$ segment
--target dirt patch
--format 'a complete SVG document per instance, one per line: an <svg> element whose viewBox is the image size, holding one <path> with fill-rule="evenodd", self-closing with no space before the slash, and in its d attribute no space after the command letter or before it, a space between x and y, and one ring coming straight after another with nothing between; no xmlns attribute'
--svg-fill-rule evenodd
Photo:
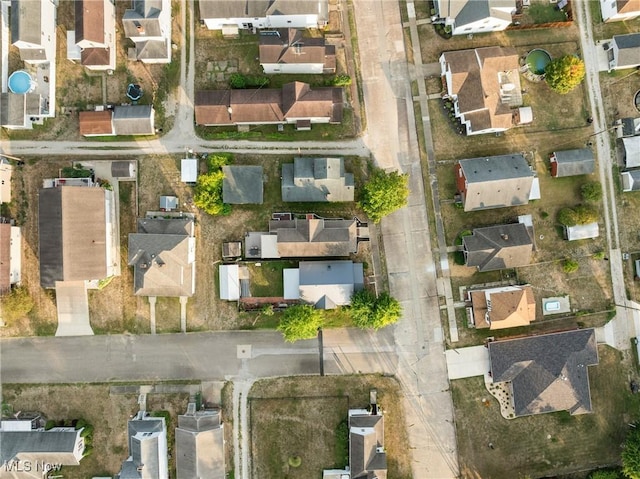
<svg viewBox="0 0 640 479"><path fill-rule="evenodd" d="M348 408L366 408L368 404L369 390L374 387L378 392L378 402L385 412L385 444L390 478L411 478L410 456L399 387L395 379L376 376L341 376L337 377L300 377L258 381L250 391L250 429L252 447L253 473L254 477L283 477L296 478L319 477L323 469L344 465L344 451L336 450L336 430L341 422L347 420ZM290 467L288 459L294 456L301 456L301 465L296 468Z"/></svg>

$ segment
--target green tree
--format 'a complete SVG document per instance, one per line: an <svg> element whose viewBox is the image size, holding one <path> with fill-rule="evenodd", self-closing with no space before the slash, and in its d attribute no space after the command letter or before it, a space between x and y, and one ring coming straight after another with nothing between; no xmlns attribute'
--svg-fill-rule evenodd
<svg viewBox="0 0 640 479"><path fill-rule="evenodd" d="M564 208L559 211L558 216L558 222L565 226L571 226L589 224L597 221L599 217L598 211L589 206L583 205L579 205L573 208Z"/></svg>
<svg viewBox="0 0 640 479"><path fill-rule="evenodd" d="M6 325L11 325L17 320L27 315L34 308L34 302L28 291L25 287L14 287L10 293L0 298L0 311L2 314L0 318L3 320Z"/></svg>
<svg viewBox="0 0 640 479"><path fill-rule="evenodd" d="M585 74L585 63L575 55L566 55L550 62L545 69L545 79L549 87L556 92L562 94L567 94L580 84L584 80Z"/></svg>
<svg viewBox="0 0 640 479"><path fill-rule="evenodd" d="M563 264L563 271L568 274L572 273L578 270L579 266L579 264L576 260L572 259L566 259Z"/></svg>
<svg viewBox="0 0 640 479"><path fill-rule="evenodd" d="M386 173L383 169L375 168L369 180L364 186L360 205L371 221L377 223L385 216L403 207L407 204L409 192L408 183L408 175L395 172Z"/></svg>
<svg viewBox="0 0 640 479"><path fill-rule="evenodd" d="M637 427L631 429L628 434L622 452L622 471L625 476L631 479L640 479L640 431Z"/></svg>
<svg viewBox="0 0 640 479"><path fill-rule="evenodd" d="M591 202L599 202L602 198L603 193L601 183L594 181L583 184L581 188L581 195L584 201Z"/></svg>
<svg viewBox="0 0 640 479"><path fill-rule="evenodd" d="M349 312L352 320L355 325L363 329L371 328L376 330L395 323L400 319L402 311L400 303L386 292L381 293L377 298L371 291L365 289L357 292L352 297Z"/></svg>
<svg viewBox="0 0 640 479"><path fill-rule="evenodd" d="M322 326L324 318L323 311L315 309L312 305L295 305L286 309L280 322L277 328L283 335L286 342L293 342L304 339L310 339L316 337L318 328Z"/></svg>
<svg viewBox="0 0 640 479"><path fill-rule="evenodd" d="M221 215L226 215L230 213L230 205L223 204L223 184L224 174L222 170L198 176L194 192L194 203L196 206L212 216Z"/></svg>
<svg viewBox="0 0 640 479"><path fill-rule="evenodd" d="M602 470L598 470L593 472L589 475L589 479L621 479L620 473L616 470L608 469L604 469Z"/></svg>

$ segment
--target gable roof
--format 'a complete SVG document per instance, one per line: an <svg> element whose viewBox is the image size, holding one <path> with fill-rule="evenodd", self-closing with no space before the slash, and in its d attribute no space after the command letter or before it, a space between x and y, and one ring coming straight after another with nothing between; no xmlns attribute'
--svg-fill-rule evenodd
<svg viewBox="0 0 640 479"><path fill-rule="evenodd" d="M283 123L287 120L303 118L324 118L333 123L338 123L342 121L342 89L335 87L317 88L311 89L308 84L300 82L294 82L283 85L282 89L213 90L196 92L195 101L196 125L217 125Z"/></svg>
<svg viewBox="0 0 640 479"><path fill-rule="evenodd" d="M262 166L241 165L226 165L221 168L224 174L223 183L223 202L229 204L262 204L263 200L263 170Z"/></svg>
<svg viewBox="0 0 640 479"><path fill-rule="evenodd" d="M21 431L0 431L0 463L4 464L15 460L30 461L36 460L41 461L46 457L46 462L53 464L58 463L64 465L79 465L78 457L82 457L84 446L83 440L80 436L82 430L75 430L71 428L55 428L48 431L39 430ZM26 477L33 477L29 473ZM16 477L25 477L23 474Z"/></svg>
<svg viewBox="0 0 640 479"><path fill-rule="evenodd" d="M161 26L159 19L163 4L163 0L133 0L133 9L126 9L122 18L122 22L126 37L131 38L142 37L158 37L162 36Z"/></svg>
<svg viewBox="0 0 640 479"><path fill-rule="evenodd" d="M630 171L622 172L621 175L622 180L623 192L634 191L640 191L640 170L632 170Z"/></svg>
<svg viewBox="0 0 640 479"><path fill-rule="evenodd" d="M112 115L112 110L106 110L104 111L83 111L79 112L79 122L80 134L84 136L89 135L109 135L113 134Z"/></svg>
<svg viewBox="0 0 640 479"><path fill-rule="evenodd" d="M315 261L311 262L301 261L299 265L299 289L300 299L315 306L319 309L333 309L337 307L350 304L353 293L362 289L364 284L363 264L350 261Z"/></svg>
<svg viewBox="0 0 640 479"><path fill-rule="evenodd" d="M587 148L575 149L552 152L551 161L556 163L556 177L561 177L581 175L592 174L595 170L595 158L592 151Z"/></svg>
<svg viewBox="0 0 640 479"><path fill-rule="evenodd" d="M120 106L114 107L113 120L113 127L115 135L155 135L154 118L154 113L152 105L132 105Z"/></svg>
<svg viewBox="0 0 640 479"><path fill-rule="evenodd" d="M105 0L75 0L75 35L76 43L80 43L84 40L97 43L105 43L104 32L104 27L105 13L104 4Z"/></svg>
<svg viewBox="0 0 640 479"><path fill-rule="evenodd" d="M204 19L213 18L263 18L269 15L319 15L319 21L325 21L328 17L328 0L199 0L200 17Z"/></svg>
<svg viewBox="0 0 640 479"><path fill-rule="evenodd" d="M577 414L592 412L587 366L598 365L598 355L594 328L578 330L488 343L492 376L494 382L511 381L515 416L522 416L564 410Z"/></svg>
<svg viewBox="0 0 640 479"><path fill-rule="evenodd" d="M640 0L617 0L616 3L617 13L620 14L636 13L640 14Z"/></svg>
<svg viewBox="0 0 640 479"><path fill-rule="evenodd" d="M640 33L629 33L631 34L619 35L613 35L613 41L616 45L618 49L618 54L616 58L616 67L631 66L640 64Z"/></svg>
<svg viewBox="0 0 640 479"><path fill-rule="evenodd" d="M634 136L632 137L622 138L623 149L624 151L625 165L628 167L635 167L640 166L640 136Z"/></svg>
<svg viewBox="0 0 640 479"><path fill-rule="evenodd" d="M164 479L168 478L167 463L166 425L164 417L152 417L140 412L135 418L129 421L127 431L130 457L123 464L118 479Z"/></svg>
<svg viewBox="0 0 640 479"><path fill-rule="evenodd" d="M522 154L510 154L488 157L484 157L460 160L459 165L465 179L464 204L464 210L468 211L522 205L528 203L533 183L534 175L526 160Z"/></svg>
<svg viewBox="0 0 640 479"><path fill-rule="evenodd" d="M175 431L176 447L176 461L177 475L182 479L198 479L202 478L213 479L222 479L226 478L225 471L224 448L224 430L220 422L220 411L210 411L206 410L178 416L178 426Z"/></svg>
<svg viewBox="0 0 640 479"><path fill-rule="evenodd" d="M599 227L598 222L593 222L591 223L582 225L564 226L565 236L568 241L586 239L597 238L599 235Z"/></svg>
<svg viewBox="0 0 640 479"><path fill-rule="evenodd" d="M0 223L0 295L10 288L11 282L11 260L10 262L11 254L11 225L8 223Z"/></svg>
<svg viewBox="0 0 640 479"><path fill-rule="evenodd" d="M0 157L0 203L7 203L11 202L12 192L12 180L13 166L11 162L7 159L3 157Z"/></svg>
<svg viewBox="0 0 640 479"><path fill-rule="evenodd" d="M282 199L286 202L331 202L354 201L354 177L352 173L345 173L344 158L294 158L294 164L286 163L282 165Z"/></svg>
<svg viewBox="0 0 640 479"><path fill-rule="evenodd" d="M128 264L134 267L134 294L141 296L166 296L170 297L185 296L192 296L195 290L195 240L193 236L194 225L191 219L150 219L138 219L138 232L129 234Z"/></svg>
<svg viewBox="0 0 640 479"><path fill-rule="evenodd" d="M269 232L277 234L277 247L280 257L334 257L347 256L357 251L357 225L355 220L335 219L301 219L297 218L293 220L273 220L269 222Z"/></svg>
<svg viewBox="0 0 640 479"><path fill-rule="evenodd" d="M482 272L503 269L513 268L530 264L533 247L533 243L526 226L521 223L515 223L474 229L472 235L463 237L463 247L467 266L476 267Z"/></svg>
<svg viewBox="0 0 640 479"><path fill-rule="evenodd" d="M42 17L42 0L32 1L34 0L11 0L11 26L10 30L12 43L23 42L35 45L41 45ZM44 50L42 50L42 59L45 58Z"/></svg>
<svg viewBox="0 0 640 479"><path fill-rule="evenodd" d="M326 45L324 37L320 38L304 38L301 30L291 28L278 30L276 35L260 35L259 46L259 56L261 64L321 64L326 68L335 68L336 64L335 53L335 46L331 45Z"/></svg>
<svg viewBox="0 0 640 479"><path fill-rule="evenodd" d="M382 450L384 446L384 417L380 414L373 415L364 410L349 410L349 464L352 479L387 479L387 468L386 453Z"/></svg>
<svg viewBox="0 0 640 479"><path fill-rule="evenodd" d="M45 288L54 288L56 281L66 281L104 279L107 275L106 261L108 244L107 227L108 222L106 206L107 198L112 192L98 187L60 186L56 188L45 188L40 190L39 197L38 230L39 236L40 284ZM80 210L90 214L79 214Z"/></svg>
<svg viewBox="0 0 640 479"><path fill-rule="evenodd" d="M528 325L535 320L536 311L535 300L531 286L513 286L493 288L470 292L472 304L475 327L480 328L501 329Z"/></svg>

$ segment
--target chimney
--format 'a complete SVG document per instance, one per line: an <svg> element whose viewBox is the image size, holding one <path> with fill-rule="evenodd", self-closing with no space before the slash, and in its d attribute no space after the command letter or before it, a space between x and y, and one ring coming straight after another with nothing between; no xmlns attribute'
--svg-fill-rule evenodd
<svg viewBox="0 0 640 479"><path fill-rule="evenodd" d="M505 233L501 234L501 238L505 241L508 241L509 237L508 234L503 234Z"/></svg>

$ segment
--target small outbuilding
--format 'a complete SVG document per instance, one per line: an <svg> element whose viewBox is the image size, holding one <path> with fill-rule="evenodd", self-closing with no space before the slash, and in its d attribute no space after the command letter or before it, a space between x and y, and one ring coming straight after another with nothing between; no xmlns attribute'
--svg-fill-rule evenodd
<svg viewBox="0 0 640 479"><path fill-rule="evenodd" d="M236 264L231 265L219 265L219 289L220 299L230 301L235 301L239 300L240 296L239 266Z"/></svg>
<svg viewBox="0 0 640 479"><path fill-rule="evenodd" d="M640 167L640 136L632 136L634 137L623 138L622 140L625 164L627 168Z"/></svg>
<svg viewBox="0 0 640 479"><path fill-rule="evenodd" d="M595 170L595 158L593 152L587 148L576 149L553 152L550 157L551 173L552 177L565 177L592 174Z"/></svg>
<svg viewBox="0 0 640 479"><path fill-rule="evenodd" d="M161 196L160 199L160 211L171 211L177 209L178 205L178 202L177 197L173 196Z"/></svg>
<svg viewBox="0 0 640 479"><path fill-rule="evenodd" d="M632 170L621 173L622 187L623 192L640 191L640 170Z"/></svg>
<svg viewBox="0 0 640 479"><path fill-rule="evenodd" d="M570 240L568 241L587 239L597 238L599 235L599 226L597 222L582 225L566 226L564 228L565 239Z"/></svg>
<svg viewBox="0 0 640 479"><path fill-rule="evenodd" d="M181 160L181 181L184 183L196 183L198 175L198 158L187 158Z"/></svg>
<svg viewBox="0 0 640 479"><path fill-rule="evenodd" d="M246 166L234 165L232 166L223 166L222 169L224 174L223 185L223 202L227 204L263 204L263 170L262 166Z"/></svg>

